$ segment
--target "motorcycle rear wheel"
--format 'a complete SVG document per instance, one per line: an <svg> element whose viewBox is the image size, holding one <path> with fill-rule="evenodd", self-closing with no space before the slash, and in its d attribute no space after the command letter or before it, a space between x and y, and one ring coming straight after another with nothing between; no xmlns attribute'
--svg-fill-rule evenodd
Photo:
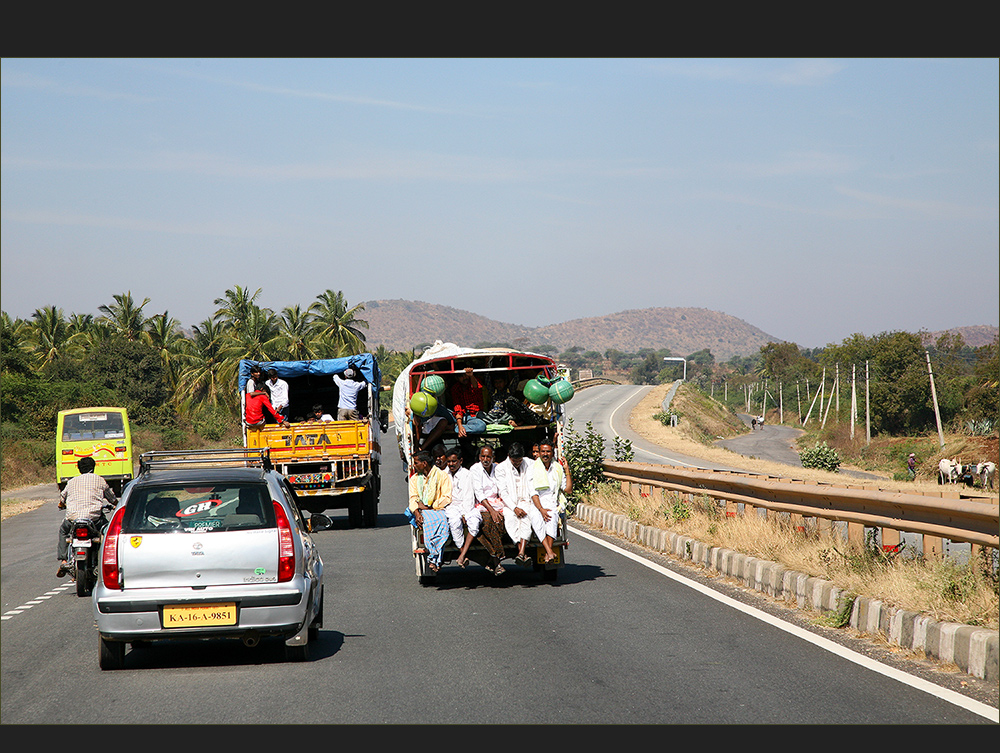
<svg viewBox="0 0 1000 753"><path fill-rule="evenodd" d="M76 591L78 596L83 597L89 596L92 590L92 586L90 573L85 561L77 561L75 569L75 573Z"/></svg>

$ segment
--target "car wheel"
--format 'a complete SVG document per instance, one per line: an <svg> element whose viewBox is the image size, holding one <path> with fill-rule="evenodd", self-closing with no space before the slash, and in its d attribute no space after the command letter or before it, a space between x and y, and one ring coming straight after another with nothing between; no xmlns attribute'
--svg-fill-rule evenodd
<svg viewBox="0 0 1000 753"><path fill-rule="evenodd" d="M102 636L99 636L99 665L102 670L117 670L123 668L126 646L125 642L107 640Z"/></svg>

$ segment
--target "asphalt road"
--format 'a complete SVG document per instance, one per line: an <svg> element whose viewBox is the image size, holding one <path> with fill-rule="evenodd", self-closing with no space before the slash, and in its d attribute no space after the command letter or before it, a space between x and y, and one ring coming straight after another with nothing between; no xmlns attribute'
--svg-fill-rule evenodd
<svg viewBox="0 0 1000 753"><path fill-rule="evenodd" d="M326 621L307 664L286 664L280 643L265 643L253 650L225 641L131 648L120 672L100 672L90 603L55 576L55 534L59 518L54 502L4 521L2 528L2 640L0 644L0 721L4 724L371 724L967 724L996 722L995 713L916 677L895 675L863 655L832 647L761 610L738 592L723 596L668 564L615 548L612 539L573 527L567 565L553 584L513 564L497 578L478 568L445 567L433 586L417 583L404 517L405 483L399 460L391 454L384 468L379 526L352 530L340 514L333 529L314 534L326 565ZM614 412L623 392L594 407L593 417ZM573 411L586 416L584 400Z"/></svg>

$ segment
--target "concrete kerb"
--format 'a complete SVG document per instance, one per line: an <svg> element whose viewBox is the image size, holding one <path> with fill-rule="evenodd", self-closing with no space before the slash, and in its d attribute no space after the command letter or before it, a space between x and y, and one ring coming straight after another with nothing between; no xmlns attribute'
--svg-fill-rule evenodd
<svg viewBox="0 0 1000 753"><path fill-rule="evenodd" d="M639 525L625 516L585 504L578 504L572 517L653 549L713 570L748 587L801 608L822 613L842 611L850 597L831 582L788 569L777 563L748 556L738 552L710 545L670 531ZM966 625L936 621L923 614L888 607L878 600L860 596L854 598L849 625L861 634L879 635L893 645L923 653L926 658L954 664L967 674L995 683L1000 675L1000 632Z"/></svg>

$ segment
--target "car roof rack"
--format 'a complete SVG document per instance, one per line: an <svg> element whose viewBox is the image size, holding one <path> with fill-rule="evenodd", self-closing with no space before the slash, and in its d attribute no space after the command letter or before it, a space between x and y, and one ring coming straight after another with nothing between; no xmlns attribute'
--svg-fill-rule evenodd
<svg viewBox="0 0 1000 753"><path fill-rule="evenodd" d="M222 468L245 467L260 467L267 471L273 470L268 448L240 449L213 449L170 451L147 451L139 456L140 474L153 469L172 468L196 468L217 467Z"/></svg>

